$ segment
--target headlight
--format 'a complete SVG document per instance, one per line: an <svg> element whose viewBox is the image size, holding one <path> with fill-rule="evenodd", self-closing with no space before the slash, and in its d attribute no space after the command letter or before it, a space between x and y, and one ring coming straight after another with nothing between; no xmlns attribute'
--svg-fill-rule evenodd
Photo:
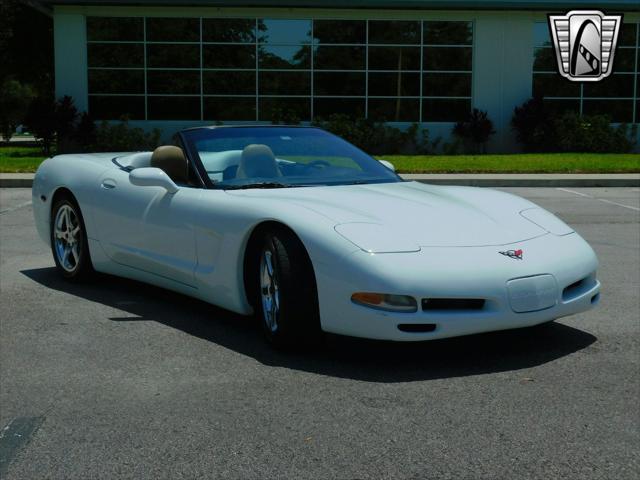
<svg viewBox="0 0 640 480"><path fill-rule="evenodd" d="M351 299L354 303L376 309L388 311L409 313L417 311L417 301L411 296L388 294L365 292L357 292L352 295Z"/></svg>
<svg viewBox="0 0 640 480"><path fill-rule="evenodd" d="M540 208L529 208L531 209L526 209L520 212L520 215L552 234L560 236L567 235L574 232L574 230L550 212Z"/></svg>
<svg viewBox="0 0 640 480"><path fill-rule="evenodd" d="M391 226L372 223L353 222L349 223L338 224L334 227L335 231L343 237L364 251L371 253L393 253L416 252L420 251L420 247L406 233L399 231Z"/></svg>

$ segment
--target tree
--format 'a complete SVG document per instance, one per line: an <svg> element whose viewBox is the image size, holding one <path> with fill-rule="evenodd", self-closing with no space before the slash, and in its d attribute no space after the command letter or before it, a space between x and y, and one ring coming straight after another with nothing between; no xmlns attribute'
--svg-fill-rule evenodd
<svg viewBox="0 0 640 480"><path fill-rule="evenodd" d="M5 141L9 141L13 135L16 129L24 120L30 103L34 95L33 91L30 87L12 79L6 79L0 86L0 133Z"/></svg>
<svg viewBox="0 0 640 480"><path fill-rule="evenodd" d="M7 78L12 78L24 84L29 84L38 95L50 94L53 90L53 18L45 13L46 8L42 7L38 2L21 0L0 0L0 83Z"/></svg>
<svg viewBox="0 0 640 480"><path fill-rule="evenodd" d="M51 151L51 146L55 137L56 126L55 117L55 102L53 98L49 96L43 96L35 98L29 107L25 121L26 126L36 139L41 142L43 151L46 155L50 155Z"/></svg>
<svg viewBox="0 0 640 480"><path fill-rule="evenodd" d="M490 136L496 133L486 111L482 111L474 108L465 121L459 122L453 127L453 134L474 145L474 150L478 153L486 153L486 144Z"/></svg>
<svg viewBox="0 0 640 480"><path fill-rule="evenodd" d="M511 125L516 134L516 139L523 147L526 152L537 152L550 151L556 143L554 131L551 124L551 116L545 107L544 100L540 97L535 97L528 100L518 107L515 107L513 116L511 120Z"/></svg>
<svg viewBox="0 0 640 480"><path fill-rule="evenodd" d="M94 148L97 140L97 131L95 123L91 116L87 112L83 112L74 133L74 138L84 152L88 150L86 149Z"/></svg>
<svg viewBox="0 0 640 480"><path fill-rule="evenodd" d="M67 143L72 137L75 131L75 126L78 116L78 112L71 97L66 96L55 102L52 96L37 97L30 105L25 121L25 123L29 129L42 144L43 150L46 155L50 155L54 140L57 140L58 152L62 152Z"/></svg>
<svg viewBox="0 0 640 480"><path fill-rule="evenodd" d="M69 96L65 95L55 103L55 128L58 153L68 153L70 149L76 148L73 145L76 123L79 116L79 112L75 106L73 99Z"/></svg>

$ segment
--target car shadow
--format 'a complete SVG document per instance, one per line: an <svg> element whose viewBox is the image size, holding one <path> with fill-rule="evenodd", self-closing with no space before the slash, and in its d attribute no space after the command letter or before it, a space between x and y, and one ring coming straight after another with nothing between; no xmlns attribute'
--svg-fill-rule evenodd
<svg viewBox="0 0 640 480"><path fill-rule="evenodd" d="M77 284L66 282L53 267L25 270L20 273L46 287L115 308L127 314L121 317L109 318L115 322L155 321L253 358L265 365L282 367L324 375L365 381L391 383L466 376L531 368L560 358L585 348L598 339L589 333L558 323L553 323L542 326L425 342L409 343L373 341L330 335L323 347L310 351L287 353L276 351L266 344L255 321L186 296L138 282L100 274L91 283Z"/></svg>

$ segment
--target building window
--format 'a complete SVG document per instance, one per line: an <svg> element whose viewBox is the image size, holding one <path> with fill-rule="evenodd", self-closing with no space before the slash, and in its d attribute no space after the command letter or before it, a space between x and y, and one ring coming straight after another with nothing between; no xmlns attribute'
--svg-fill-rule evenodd
<svg viewBox="0 0 640 480"><path fill-rule="evenodd" d="M87 22L87 50L89 101L89 110L96 119L117 119L123 116L132 119L146 119L145 87L144 18L88 17Z"/></svg>
<svg viewBox="0 0 640 480"><path fill-rule="evenodd" d="M367 22L363 20L315 20L313 26L314 43L313 50L313 116L317 119L325 117L335 113L347 115L353 117L364 117L366 108Z"/></svg>
<svg viewBox="0 0 640 480"><path fill-rule="evenodd" d="M471 109L473 33L471 24L462 22L425 22L423 33L424 37L423 58L423 121L458 121L464 119Z"/></svg>
<svg viewBox="0 0 640 480"><path fill-rule="evenodd" d="M87 17L89 102L90 112L96 119L116 119L123 115L131 119L229 121L268 121L284 117L308 121L337 113L383 121L411 122L460 120L471 110L473 31L472 22L456 22L397 20L355 20L227 18Z"/></svg>
<svg viewBox="0 0 640 480"><path fill-rule="evenodd" d="M613 122L630 123L640 121L639 103L640 87L638 58L640 29L638 23L623 23L619 32L618 43L614 59L613 72L610 76L599 82L585 83L571 82L558 74L555 52L551 41L547 24L542 22L534 24L534 46L532 87L533 95L542 97L546 105L553 111L559 113L570 111L588 115L599 114L608 114Z"/></svg>
<svg viewBox="0 0 640 480"><path fill-rule="evenodd" d="M303 19L295 20L257 19L258 87L258 105L257 118L264 121L277 120L284 117L295 118L304 121L311 121L311 111L312 53L311 49L312 21Z"/></svg>

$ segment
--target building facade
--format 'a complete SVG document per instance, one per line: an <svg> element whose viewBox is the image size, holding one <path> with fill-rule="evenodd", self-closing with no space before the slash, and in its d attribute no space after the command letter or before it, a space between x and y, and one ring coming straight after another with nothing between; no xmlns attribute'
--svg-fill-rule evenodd
<svg viewBox="0 0 640 480"><path fill-rule="evenodd" d="M492 151L514 151L517 147L509 124L514 108L534 95L541 95L554 107L586 113L607 113L613 122L640 123L640 77L639 73L640 15L637 1L561 2L384 0L216 1L79 1L55 0L50 3L54 20L56 95L72 95L79 109L88 112L97 120L113 120L125 115L137 126L162 129L167 138L180 128L204 124L266 122L285 118L307 122L336 113L384 121L402 127L417 123L429 129L431 137L449 138L453 123L464 118L472 107L488 111L497 132L488 148ZM547 24L547 13L562 13L573 8L599 8L607 13L624 12L612 77L601 82L583 85L567 81L557 74Z"/></svg>

